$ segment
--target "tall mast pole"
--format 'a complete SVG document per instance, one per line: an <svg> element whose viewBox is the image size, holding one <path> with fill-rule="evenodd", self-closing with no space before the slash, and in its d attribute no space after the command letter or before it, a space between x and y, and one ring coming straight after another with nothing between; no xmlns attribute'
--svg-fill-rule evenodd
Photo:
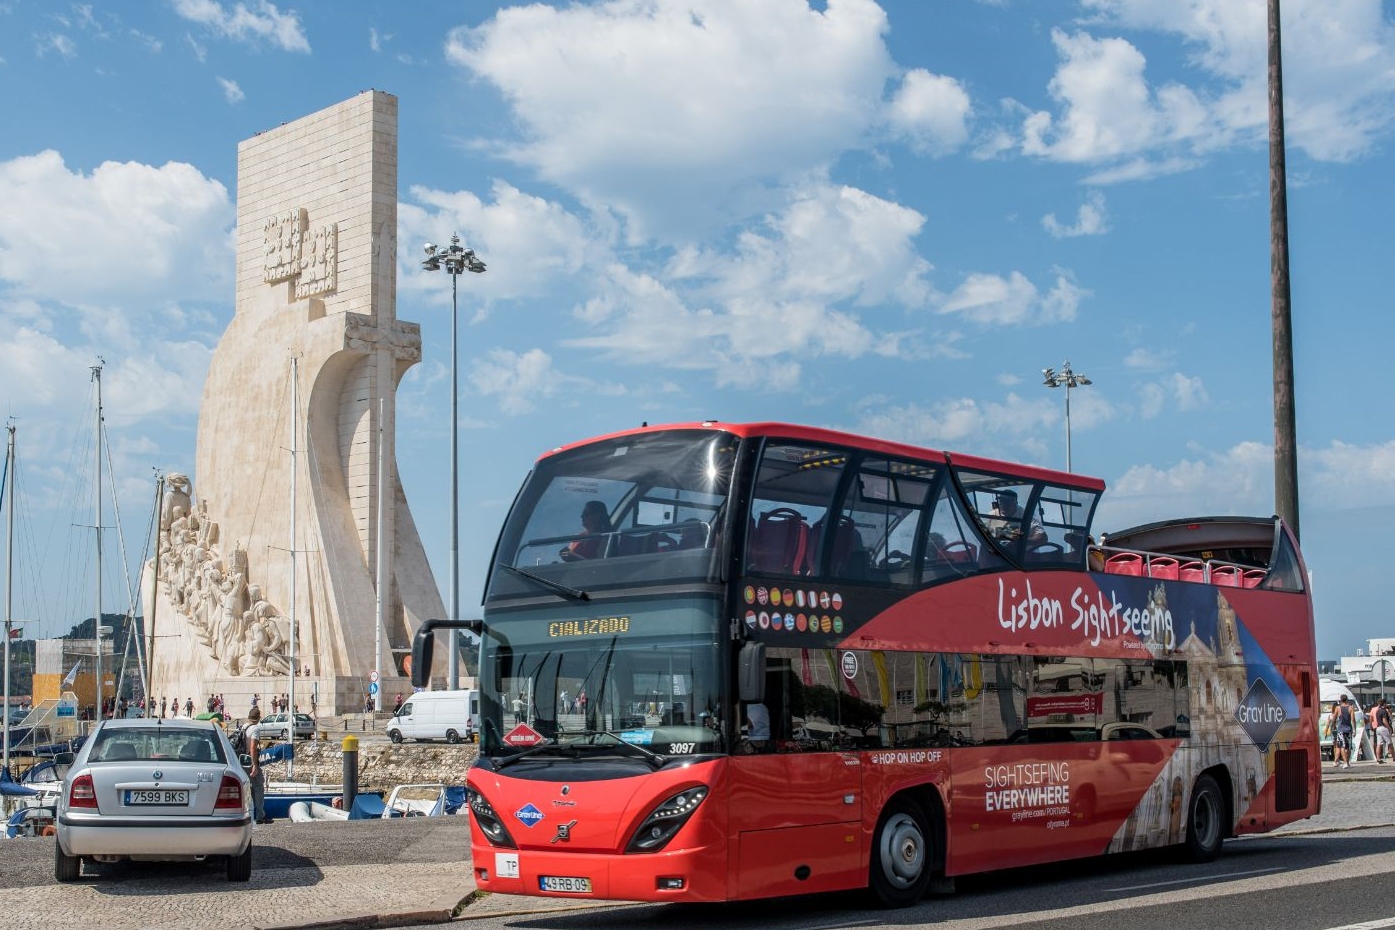
<svg viewBox="0 0 1395 930"><path fill-rule="evenodd" d="M94 502L96 545L95 549L96 563L94 639L96 686L96 720L101 721L103 708L103 674L101 629L102 577L102 443L103 418L101 394L101 380L102 364L91 368L93 379L96 385L95 458Z"/></svg>
<svg viewBox="0 0 1395 930"><path fill-rule="evenodd" d="M159 596L161 561L163 555L161 524L163 513L163 500L165 476L157 472L155 509L156 519L154 570L154 579L151 602L145 606L147 613L145 620L147 643L145 659L149 666L149 673L152 679L154 674L153 653L155 642L155 625ZM154 716L153 693L149 687L149 683L143 676L144 697L146 704L144 717Z"/></svg>
<svg viewBox="0 0 1395 930"><path fill-rule="evenodd" d="M290 637L289 650L290 668L287 715L289 722L289 736L294 747L296 715L296 703L295 688L297 668L296 648L297 632L296 612L297 594L297 574L296 559L297 525L296 521L297 507L296 487L297 483L297 449L299 425L298 408L298 356L291 356L291 395L292 403L290 456L291 460L290 515L290 584L289 627ZM293 776L293 753L287 757L287 780Z"/></svg>
<svg viewBox="0 0 1395 930"><path fill-rule="evenodd" d="M1273 372L1275 511L1288 525L1296 538L1299 534L1299 512L1289 258L1280 17L1280 0L1268 0L1268 92L1270 177L1271 299Z"/></svg>
<svg viewBox="0 0 1395 930"><path fill-rule="evenodd" d="M387 599L387 563L385 523L387 483L385 472L385 431L384 427L385 407L385 398L380 395L378 409L377 476L376 540L375 551L375 583L376 593L375 616L375 655L374 672L376 689L372 694L375 713L383 709L382 679L382 639L386 621Z"/></svg>
<svg viewBox="0 0 1395 930"><path fill-rule="evenodd" d="M11 670L11 633L13 629L12 603L13 597L13 552L15 499L14 501L16 427L12 424L7 426L6 485L3 496L6 503L6 565L4 626L3 707L4 714L3 733L4 744L3 753L3 771L8 774L10 763L10 741L9 736L10 718Z"/></svg>

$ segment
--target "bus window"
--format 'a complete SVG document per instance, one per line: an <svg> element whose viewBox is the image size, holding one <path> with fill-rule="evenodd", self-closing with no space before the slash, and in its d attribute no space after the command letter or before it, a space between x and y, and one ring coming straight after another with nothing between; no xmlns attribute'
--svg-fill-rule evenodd
<svg viewBox="0 0 1395 930"><path fill-rule="evenodd" d="M1099 739L1099 720L1103 707L1102 675L1097 673L1092 659L1052 656L1036 656L1026 705L1027 723L1024 740L1020 736L1016 741L1034 742L1076 742L1093 741Z"/></svg>
<svg viewBox="0 0 1395 930"><path fill-rule="evenodd" d="M878 581L910 586L916 582L913 557L921 516L937 471L932 466L910 462L894 462L879 458L863 459L856 477L848 486L836 535L824 541L823 559L829 576L850 581Z"/></svg>
<svg viewBox="0 0 1395 930"><path fill-rule="evenodd" d="M1008 563L994 551L982 534L982 527L965 512L958 498L946 484L940 492L930 516L922 558L922 583L927 584L980 572L1002 570L1008 568Z"/></svg>
<svg viewBox="0 0 1395 930"><path fill-rule="evenodd" d="M848 456L844 451L774 442L764 448L751 503L746 556L746 571L790 575L808 574L810 565L810 536L812 527L821 526L829 510Z"/></svg>

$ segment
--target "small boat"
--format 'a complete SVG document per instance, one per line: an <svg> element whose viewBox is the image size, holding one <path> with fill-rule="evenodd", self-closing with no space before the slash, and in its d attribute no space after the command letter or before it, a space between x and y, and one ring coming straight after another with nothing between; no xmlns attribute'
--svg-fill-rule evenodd
<svg viewBox="0 0 1395 930"><path fill-rule="evenodd" d="M11 838L47 836L55 825L56 810L55 806L25 806L17 809L9 816L6 827L6 837Z"/></svg>
<svg viewBox="0 0 1395 930"><path fill-rule="evenodd" d="M379 795L359 795L355 800L348 818L353 820L382 818L387 819L404 817L437 816L456 813L463 805L465 789L461 786L447 786L437 783L400 785L393 789L385 800Z"/></svg>
<svg viewBox="0 0 1395 930"><path fill-rule="evenodd" d="M334 821L349 820L350 812L334 806L325 804L315 801L298 801L291 804L288 810L289 820L297 823L323 821Z"/></svg>

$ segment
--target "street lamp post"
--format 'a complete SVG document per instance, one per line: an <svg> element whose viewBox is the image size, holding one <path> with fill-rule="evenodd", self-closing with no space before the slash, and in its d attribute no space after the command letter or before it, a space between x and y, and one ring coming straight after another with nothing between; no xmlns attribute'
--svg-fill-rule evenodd
<svg viewBox="0 0 1395 930"><path fill-rule="evenodd" d="M1051 368L1042 369L1045 378L1044 384L1050 388L1065 387L1066 457L1067 473L1072 471L1070 392L1072 388L1088 385L1092 383L1090 379L1079 373L1072 370L1068 360L1063 363L1062 371L1058 372Z"/></svg>
<svg viewBox="0 0 1395 930"><path fill-rule="evenodd" d="M451 411L451 544L449 574L450 601L449 615L450 621L458 621L459 589L459 569L458 490L459 480L458 447L458 277L462 272L483 273L486 269L485 264L477 258L473 250L462 248L458 235L453 234L450 247L440 248L431 243L426 243L424 249L427 257L422 263L422 267L429 271L445 270L452 278ZM459 688L459 629L451 628L447 675L449 689Z"/></svg>

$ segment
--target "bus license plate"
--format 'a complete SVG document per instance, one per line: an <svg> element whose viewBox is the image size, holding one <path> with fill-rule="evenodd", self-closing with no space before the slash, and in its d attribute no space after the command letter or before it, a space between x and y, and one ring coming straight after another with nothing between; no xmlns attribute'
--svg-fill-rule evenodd
<svg viewBox="0 0 1395 930"><path fill-rule="evenodd" d="M125 804L131 806L142 805L187 806L189 802L189 792L185 790L157 789L133 789L126 791Z"/></svg>
<svg viewBox="0 0 1395 930"><path fill-rule="evenodd" d="M591 893L592 889L591 879L582 877L544 876L540 876L540 888L544 891L568 893Z"/></svg>

